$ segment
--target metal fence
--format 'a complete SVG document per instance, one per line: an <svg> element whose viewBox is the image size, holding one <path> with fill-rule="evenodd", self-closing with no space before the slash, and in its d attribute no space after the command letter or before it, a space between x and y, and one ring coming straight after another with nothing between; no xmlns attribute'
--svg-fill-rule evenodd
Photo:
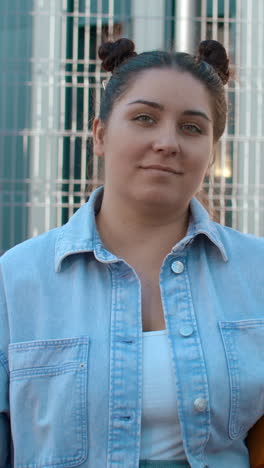
<svg viewBox="0 0 264 468"><path fill-rule="evenodd" d="M264 0L35 0L0 0L0 35L1 39L0 62L0 221L0 253L25 239L64 223L87 198L90 190L102 183L102 169L100 160L92 155L91 130L92 119L98 112L103 80L107 75L102 71L96 52L103 39L124 36L132 38L136 42L138 52L156 48L192 51L201 39L212 38L221 40L229 51L234 75L228 87L229 117L226 131L217 150L217 156L210 182L206 184L210 200L215 206L220 222L247 232L264 235L264 147L263 84L264 44L263 40Z"/></svg>

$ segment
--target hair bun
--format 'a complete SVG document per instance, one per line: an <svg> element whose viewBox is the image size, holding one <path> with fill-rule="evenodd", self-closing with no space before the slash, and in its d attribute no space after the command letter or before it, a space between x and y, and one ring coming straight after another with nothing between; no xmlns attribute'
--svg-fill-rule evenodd
<svg viewBox="0 0 264 468"><path fill-rule="evenodd" d="M223 45L217 41L213 40L205 40L200 43L198 51L198 55L197 59L200 61L204 61L212 65L220 77L224 85L228 82L230 75L229 64L229 60L225 49Z"/></svg>
<svg viewBox="0 0 264 468"><path fill-rule="evenodd" d="M99 57L102 61L102 66L105 71L113 72L114 69L118 67L121 63L129 58L137 55L133 41L126 38L122 38L114 42L109 41L102 44L99 48L98 53Z"/></svg>

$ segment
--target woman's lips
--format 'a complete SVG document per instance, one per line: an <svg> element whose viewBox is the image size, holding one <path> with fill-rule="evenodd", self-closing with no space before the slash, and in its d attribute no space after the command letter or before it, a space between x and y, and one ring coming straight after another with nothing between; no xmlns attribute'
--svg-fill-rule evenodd
<svg viewBox="0 0 264 468"><path fill-rule="evenodd" d="M159 171L168 172L176 174L183 174L182 172L178 171L175 169L168 166L156 164L153 165L141 166L141 168L146 169L155 170Z"/></svg>

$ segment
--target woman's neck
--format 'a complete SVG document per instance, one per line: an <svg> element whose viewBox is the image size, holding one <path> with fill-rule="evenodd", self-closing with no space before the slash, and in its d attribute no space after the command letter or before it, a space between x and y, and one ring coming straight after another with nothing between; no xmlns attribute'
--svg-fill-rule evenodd
<svg viewBox="0 0 264 468"><path fill-rule="evenodd" d="M146 262L150 261L155 255L158 265L171 250L173 246L185 236L188 226L189 212L188 207L181 209L158 209L147 207L140 203L130 204L114 197L107 197L104 195L101 207L96 219L98 230L102 241L106 249L126 260L140 258Z"/></svg>

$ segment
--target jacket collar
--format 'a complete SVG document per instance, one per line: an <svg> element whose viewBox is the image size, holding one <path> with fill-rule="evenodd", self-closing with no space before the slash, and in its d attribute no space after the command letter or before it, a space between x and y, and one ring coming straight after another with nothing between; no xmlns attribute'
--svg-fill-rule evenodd
<svg viewBox="0 0 264 468"><path fill-rule="evenodd" d="M55 271L59 273L63 260L68 256L81 253L93 252L96 259L104 263L113 263L120 259L104 249L97 230L95 217L100 208L103 194L103 185L92 192L88 202L81 206L65 225L60 228L55 247ZM191 214L189 226L186 236L172 248L173 250L181 251L200 234L206 235L211 242L220 250L224 261L228 260L226 252L218 231L215 226L215 223L210 220L207 212L196 198L192 198L190 206L190 210Z"/></svg>
<svg viewBox="0 0 264 468"><path fill-rule="evenodd" d="M221 254L224 261L227 262L228 258L226 250L223 243L219 232L217 228L217 223L210 220L208 212L196 198L193 198L190 203L190 218L189 225L186 236L177 244L174 246L173 250L178 250L183 249L190 243L194 240L196 236L200 235L204 235L217 247Z"/></svg>

